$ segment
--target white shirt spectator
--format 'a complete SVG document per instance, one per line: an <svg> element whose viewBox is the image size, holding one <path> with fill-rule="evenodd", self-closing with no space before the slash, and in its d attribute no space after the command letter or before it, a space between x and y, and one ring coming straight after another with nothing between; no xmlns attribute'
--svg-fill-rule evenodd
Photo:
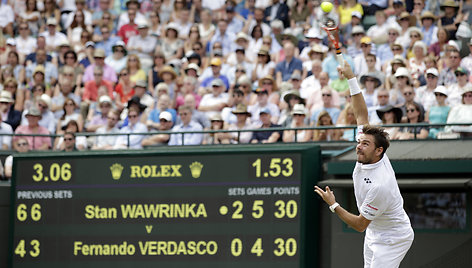
<svg viewBox="0 0 472 268"><path fill-rule="evenodd" d="M128 142L128 135L121 135L123 136L118 136L115 147L113 148L118 149L126 148L135 149L142 149L141 141L147 136L143 135L129 135L129 145ZM120 130L120 133L126 134L135 133L145 133L149 132L145 124L138 122L133 126L129 125L128 125L124 127Z"/></svg>
<svg viewBox="0 0 472 268"><path fill-rule="evenodd" d="M436 105L437 101L434 92L434 90L427 90L427 85L420 87L416 90L416 94L415 101L423 105L425 111L429 111L430 107Z"/></svg>
<svg viewBox="0 0 472 268"><path fill-rule="evenodd" d="M215 97L213 93L207 93L209 94L205 94L201 100L199 106L211 106L216 105L222 103L227 103L228 101L228 94L226 93L222 93ZM210 118L217 113L219 112L215 111L206 111L205 113L208 119L209 118Z"/></svg>
<svg viewBox="0 0 472 268"><path fill-rule="evenodd" d="M172 129L173 132L190 131L200 131L203 129L201 125L200 124L193 121L189 121L191 122L186 126L182 123L179 125L174 126ZM183 145L198 145L202 143L203 139L203 134L201 133L190 133L188 134L184 134L184 143ZM182 145L182 138L182 134L171 134L171 136L168 145L172 146L177 145Z"/></svg>
<svg viewBox="0 0 472 268"><path fill-rule="evenodd" d="M46 41L46 45L49 46L57 47L62 43L68 42L66 35L62 34L64 33L58 32L56 31L54 35L49 35L51 34L47 31L44 32L40 34L42 35L40 36L44 36Z"/></svg>
<svg viewBox="0 0 472 268"><path fill-rule="evenodd" d="M7 4L0 4L0 27L5 27L9 24L14 22L14 14L13 10L11 6Z"/></svg>
<svg viewBox="0 0 472 268"><path fill-rule="evenodd" d="M118 136L114 135L106 135L102 136L96 136L95 143L94 141L94 146L98 147L99 148L103 148L107 146L109 147L113 147L116 143ZM121 131L116 127L115 127L109 130L107 130L107 126L103 126L103 127L98 128L95 133L98 134L107 134L118 133Z"/></svg>
<svg viewBox="0 0 472 268"><path fill-rule="evenodd" d="M1 149L5 150L9 150L11 149L12 137L13 136L5 135L1 135L0 138ZM0 134L13 134L13 132L12 127L8 124L4 122L0 122Z"/></svg>
<svg viewBox="0 0 472 268"><path fill-rule="evenodd" d="M29 36L25 39L24 39L20 36L19 36L15 38L17 51L21 54L26 55L27 55L34 52L35 51L37 46L37 42L36 39L30 36Z"/></svg>

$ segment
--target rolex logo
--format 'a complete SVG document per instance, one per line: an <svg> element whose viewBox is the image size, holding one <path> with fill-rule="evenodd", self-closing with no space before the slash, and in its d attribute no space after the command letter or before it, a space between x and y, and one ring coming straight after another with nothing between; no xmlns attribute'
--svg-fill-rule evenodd
<svg viewBox="0 0 472 268"><path fill-rule="evenodd" d="M110 169L113 179L115 180L119 180L122 174L123 168L123 166L117 163L116 163L111 166L110 165Z"/></svg>
<svg viewBox="0 0 472 268"><path fill-rule="evenodd" d="M202 164L199 162L194 162L189 166L191 173L192 177L195 178L199 178L201 174L201 172L203 168L203 164Z"/></svg>

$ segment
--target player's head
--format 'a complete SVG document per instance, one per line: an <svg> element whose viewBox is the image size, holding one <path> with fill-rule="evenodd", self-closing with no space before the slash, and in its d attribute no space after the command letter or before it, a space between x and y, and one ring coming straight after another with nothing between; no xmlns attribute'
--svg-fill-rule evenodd
<svg viewBox="0 0 472 268"><path fill-rule="evenodd" d="M376 126L365 125L363 128L363 134L359 135L358 144L356 148L357 157L357 161L363 164L371 164L376 162L381 159L388 148L390 144L388 134L384 129Z"/></svg>

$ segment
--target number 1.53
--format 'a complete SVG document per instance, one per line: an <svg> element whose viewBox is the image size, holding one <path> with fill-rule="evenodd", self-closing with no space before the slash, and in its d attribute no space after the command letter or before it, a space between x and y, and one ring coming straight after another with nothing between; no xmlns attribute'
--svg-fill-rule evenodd
<svg viewBox="0 0 472 268"><path fill-rule="evenodd" d="M277 177L281 176L286 177L290 177L293 173L293 162L292 158L271 158L268 167L263 165L261 158L257 158L252 164L255 169L255 174L257 178L262 177Z"/></svg>

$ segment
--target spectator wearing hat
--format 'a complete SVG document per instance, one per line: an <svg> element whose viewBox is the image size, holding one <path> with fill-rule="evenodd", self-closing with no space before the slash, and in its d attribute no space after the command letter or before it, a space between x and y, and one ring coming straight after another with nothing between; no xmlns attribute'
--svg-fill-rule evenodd
<svg viewBox="0 0 472 268"><path fill-rule="evenodd" d="M67 39L66 35L56 30L57 24L57 23L56 19L52 18L48 18L46 22L47 28L45 29L47 30L40 34L44 36L46 44L46 50L49 52L54 52L58 46L62 43L67 41Z"/></svg>
<svg viewBox="0 0 472 268"><path fill-rule="evenodd" d="M228 133L228 137L230 138L231 142L237 144L246 143L250 143L253 133L252 131L241 131L244 130L250 130L254 129L258 125L251 123L250 119L251 115L246 105L241 103L237 105L235 109L231 112L236 116L236 123L228 125L228 130L232 130L233 132Z"/></svg>
<svg viewBox="0 0 472 268"><path fill-rule="evenodd" d="M410 73L407 68L403 67L398 67L393 77L395 79L393 84L389 90L390 90L390 101L389 99L390 104L395 105L399 105L405 102L405 100L403 94L403 90L404 88L412 85L412 83Z"/></svg>
<svg viewBox="0 0 472 268"><path fill-rule="evenodd" d="M142 23L138 25L138 35L133 36L128 39L127 47L130 53L135 53L139 58L143 69L146 71L150 69L153 63L152 56L151 56L154 51L158 41L155 37L148 34L149 25L146 23Z"/></svg>
<svg viewBox="0 0 472 268"><path fill-rule="evenodd" d="M327 46L323 44L323 35L320 29L316 27L311 27L305 35L307 42L303 42L303 47L300 53L299 58L303 61L318 59L322 60L326 56L325 54L328 50ZM302 47L300 44L299 47Z"/></svg>
<svg viewBox="0 0 472 268"><path fill-rule="evenodd" d="M283 142L306 142L312 140L313 130L284 130L283 135ZM303 104L295 104L292 110L292 115L293 119L289 128L301 128L308 127L308 124L306 124L305 119L307 112Z"/></svg>
<svg viewBox="0 0 472 268"><path fill-rule="evenodd" d="M176 98L175 94L176 86L176 82L177 74L174 69L171 66L167 65L162 68L161 69L158 74L159 76L168 87L168 93L169 97L173 100Z"/></svg>
<svg viewBox="0 0 472 268"><path fill-rule="evenodd" d="M201 100L198 110L204 112L207 116L209 118L215 114L221 112L223 108L227 106L229 98L228 93L225 92L225 85L222 79L217 78L212 80L210 86L211 84L211 92L204 95Z"/></svg>
<svg viewBox="0 0 472 268"><path fill-rule="evenodd" d="M170 134L166 133L160 133L153 135L149 136L142 140L142 145L143 147L150 146L158 146L167 145L170 139ZM159 114L159 126L158 131L162 131L162 132L171 130L173 125L173 119L172 115L168 112L164 111Z"/></svg>
<svg viewBox="0 0 472 268"><path fill-rule="evenodd" d="M38 108L33 106L32 108L27 111L25 115L27 122L27 124L19 126L15 131L15 134L28 134L33 135L40 134L47 135L51 134L48 129L38 124L41 119L41 112ZM51 147L51 138L47 136L23 136L21 137L27 139L29 146L29 150L49 150ZM19 140L18 135L14 139L15 142Z"/></svg>
<svg viewBox="0 0 472 268"><path fill-rule="evenodd" d="M10 92L11 96L11 97L14 101L13 109L21 112L23 111L25 102L26 96L28 92L24 89L22 88L18 88L18 83L14 77L8 77L3 83L3 90L1 91L6 91Z"/></svg>
<svg viewBox="0 0 472 268"><path fill-rule="evenodd" d="M159 116L163 111L169 112L172 116L172 122L176 122L177 118L177 114L176 110L172 108L172 101L167 93L159 93L164 90L166 85L164 83L160 83L156 88L157 94L159 94L156 106L150 110L146 120L146 124L150 130L155 128L155 130L159 129Z"/></svg>
<svg viewBox="0 0 472 268"><path fill-rule="evenodd" d="M105 64L112 67L115 71L116 73L120 73L122 69L126 68L127 62L127 51L125 45L123 41L117 41L112 47L112 54L111 54L105 58Z"/></svg>
<svg viewBox="0 0 472 268"><path fill-rule="evenodd" d="M305 100L304 99L300 97L300 92L291 88L291 84L288 84L289 86L287 91L283 93L283 98L285 105L286 103L285 108L281 109L280 115L277 124L281 125L282 127L286 127L290 126L292 119L292 113L293 107L297 104L305 104Z"/></svg>
<svg viewBox="0 0 472 268"><path fill-rule="evenodd" d="M402 12L405 12L407 7L406 6L405 0L393 0L392 6L393 8L393 14L390 15L387 20L387 23L391 25L395 24L399 24L397 22L397 20L400 16Z"/></svg>
<svg viewBox="0 0 472 268"><path fill-rule="evenodd" d="M172 132L184 132L201 131L203 130L202 126L198 123L192 120L192 107L187 106L183 105L185 106L180 106L178 112L181 122L180 124L176 125L172 128ZM182 145L200 145L203 140L203 133L184 133L186 134L179 133L175 133L177 134L172 134L168 143L169 146Z"/></svg>
<svg viewBox="0 0 472 268"><path fill-rule="evenodd" d="M146 136L141 133L147 133L148 131L146 125L140 122L140 117L142 114L142 110L139 108L133 106L128 108L128 114L127 118L128 120L128 124L120 129L120 133L125 134L117 137L116 143L113 148L116 149L142 149L142 142ZM134 134L136 135L129 135Z"/></svg>
<svg viewBox="0 0 472 268"><path fill-rule="evenodd" d="M36 63L32 63L26 67L26 79L28 83L32 83L34 73L41 69L37 69L38 65L42 67L42 72L44 76L44 82L49 85L54 85L56 82L58 78L58 70L56 66L50 62L47 62L47 56L46 51L42 49L38 49L36 52Z"/></svg>
<svg viewBox="0 0 472 268"><path fill-rule="evenodd" d="M457 81L457 82L449 85L445 85L448 90L448 94L447 103L450 107L453 107L461 104L462 102L462 94L465 89L472 85L469 81L470 74L468 70L462 67L460 67L456 69L455 73Z"/></svg>
<svg viewBox="0 0 472 268"><path fill-rule="evenodd" d="M4 122L11 126L12 130L16 130L21 121L21 112L14 109L14 101L10 92L6 90L2 90L1 92L0 90L0 113L2 117L3 122Z"/></svg>
<svg viewBox="0 0 472 268"><path fill-rule="evenodd" d="M367 108L377 105L377 91L376 89L380 87L383 83L383 81L378 77L376 73L367 73L363 75L362 75L360 79L360 83L362 87L362 93L364 97L366 104Z"/></svg>
<svg viewBox="0 0 472 268"><path fill-rule="evenodd" d="M37 46L37 42L36 38L33 38L30 33L28 23L26 22L22 22L18 24L18 28L19 34L15 39L17 52L21 55L22 59L31 53L35 53L34 52Z"/></svg>
<svg viewBox="0 0 472 268"><path fill-rule="evenodd" d="M438 79L439 81L439 74L436 68L431 68L426 70L426 85L418 88L416 91L416 96L415 101L423 105L425 111L429 110L430 107L436 103L436 99L434 94L434 90L439 86Z"/></svg>
<svg viewBox="0 0 472 268"><path fill-rule="evenodd" d="M447 121L447 124L458 123L472 124L472 87L468 86L463 90L462 95L462 103L459 105L453 107L449 113ZM461 136L466 137L470 137L472 134L472 126L471 125L467 126L446 126L446 132L451 132L460 133Z"/></svg>
<svg viewBox="0 0 472 268"><path fill-rule="evenodd" d="M397 41L406 49L409 47L410 43L410 38L409 36L411 27L414 27L419 30L420 29L416 28L416 24L417 20L415 16L405 11L398 16L397 17L397 22L401 29L400 34Z"/></svg>
<svg viewBox="0 0 472 268"><path fill-rule="evenodd" d="M381 124L386 125L401 123L402 117L403 117L403 113L401 109L397 107L390 105L386 105L385 107L377 109L376 112L377 117L381 119ZM385 131L389 134L389 137L393 138L398 133L399 129L398 127L385 127Z"/></svg>
<svg viewBox="0 0 472 268"><path fill-rule="evenodd" d="M98 129L107 125L108 120L107 118L110 111L112 111L113 105L112 101L110 97L106 95L100 97L98 102L99 106L99 113L94 114L91 120L85 125L87 132L96 132L97 130ZM115 125L117 122L116 120Z"/></svg>
<svg viewBox="0 0 472 268"><path fill-rule="evenodd" d="M274 76L275 72L275 64L271 59L269 48L270 47L264 46L263 45L259 51L258 50L257 56L257 60L253 69L251 77L252 81L257 81L262 78L266 76Z"/></svg>
<svg viewBox="0 0 472 268"><path fill-rule="evenodd" d="M455 71L460 67L461 59L459 51L450 51L448 56L447 67L442 69L440 74L438 83L441 85L449 85L453 84L457 82Z"/></svg>
<svg viewBox="0 0 472 268"><path fill-rule="evenodd" d="M387 62L393 59L394 55L393 51L392 50L395 43L400 34L400 28L395 24L390 25L387 29L388 38L386 43L381 45L377 48L377 53L376 55L380 61L382 66Z"/></svg>
<svg viewBox="0 0 472 268"><path fill-rule="evenodd" d="M356 26L362 25L362 16L361 12L357 11L353 11L351 15L351 17L350 21L346 24L340 26L342 35L341 37L343 41L343 44L345 41L346 45L350 44L350 39L352 32L353 28Z"/></svg>
<svg viewBox="0 0 472 268"><path fill-rule="evenodd" d="M383 69L386 74L386 78L385 87L388 89L392 89L395 85L396 81L395 74L398 68L402 67L406 68L407 66L407 62L405 58L401 55L395 55L392 60L387 63L384 65ZM392 47L393 52L394 50L396 53L398 48L394 47L398 45L401 49L401 45L398 44L400 43L395 43ZM408 71L408 75L409 73L408 69L406 69Z"/></svg>
<svg viewBox="0 0 472 268"><path fill-rule="evenodd" d="M37 102L33 105L27 110L23 112L21 125L27 125L29 121L27 119L27 115L31 109L36 108L40 111L41 115L41 119L39 121L39 125L42 126L48 130L51 134L55 133L57 120L56 120L54 115L50 109L51 103L51 99L48 94L43 94L35 101Z"/></svg>
<svg viewBox="0 0 472 268"><path fill-rule="evenodd" d="M363 52L361 46L361 39L366 36L365 35L365 31L362 25L357 25L352 28L351 35L352 38L347 38L347 40L351 40L350 44L348 44L347 50L347 54L353 58L354 58L358 55L362 55Z"/></svg>
<svg viewBox="0 0 472 268"><path fill-rule="evenodd" d="M128 11L121 14L120 17L128 15L129 21L125 23L121 24L119 23L117 28L119 29L117 33L117 36L121 38L124 42L126 44L131 36L137 35L139 34L138 30L138 26L136 17L139 12L135 9L128 9Z"/></svg>
<svg viewBox="0 0 472 268"><path fill-rule="evenodd" d="M428 47L438 41L437 32L438 34L438 27L435 25L436 17L431 11L424 11L420 18L421 18L421 25L422 23L421 31L423 32L424 36L423 40Z"/></svg>
<svg viewBox="0 0 472 268"><path fill-rule="evenodd" d="M247 64L251 63L255 58L254 56L255 44L250 44L250 38L245 32L241 32L236 35L235 43L233 44L231 53L228 56L226 61L229 65L233 66L239 63L243 63L247 62ZM238 56L238 51L241 55L242 52L242 55Z"/></svg>
<svg viewBox="0 0 472 268"><path fill-rule="evenodd" d="M204 135L202 144L227 144L231 143L229 138L230 134L228 133L205 133ZM226 129L225 127L225 123L221 115L219 114L214 114L210 119L211 126L205 130L222 130Z"/></svg>
<svg viewBox="0 0 472 268"><path fill-rule="evenodd" d="M355 56L354 61L354 70L356 75L358 76L364 74L369 71L368 70L368 66L366 60L367 54L371 54L375 55L375 51L372 50L372 45L373 43L371 38L367 36L361 38L361 44L362 54ZM376 59L375 68L377 71L381 70L381 63L379 59Z"/></svg>
<svg viewBox="0 0 472 268"><path fill-rule="evenodd" d="M280 111L277 105L269 101L269 92L266 88L262 87L255 89L255 92L257 96L255 104L248 106L248 110L251 114L251 120L253 124L258 125L262 123L260 120L259 115L261 110L265 108L268 108L271 112L271 119L273 123L277 123L280 115Z"/></svg>
<svg viewBox="0 0 472 268"><path fill-rule="evenodd" d="M142 122L146 122L146 114L144 113L147 108L147 106L142 103L141 102L139 97L137 96L133 96L128 102L126 108L122 111L121 116L123 119L124 117L121 127L128 126L129 122L128 113L130 109L134 109L138 111L140 119L138 119Z"/></svg>
<svg viewBox="0 0 472 268"><path fill-rule="evenodd" d="M245 91L241 88L241 84L240 83L240 87L235 88L232 93L232 95L229 99L228 103L228 107L224 107L220 115L221 115L222 119L227 125L234 124L235 124L237 120L236 115L231 112L236 109L236 107L240 104L246 104L250 101L245 97ZM239 79L246 79L243 77ZM248 90L245 87L244 90Z"/></svg>
<svg viewBox="0 0 472 268"><path fill-rule="evenodd" d="M103 80L109 81L109 82L113 83L117 82L117 76L115 70L110 66L105 63L105 54L104 50L100 49L95 49L93 53L94 63L89 65L90 66L86 67L84 71L83 82L86 83L95 79L94 74L95 65L96 66L103 68L102 69Z"/></svg>
<svg viewBox="0 0 472 268"><path fill-rule="evenodd" d="M269 131L257 131L253 132L253 135L251 139L251 143L273 143L277 142L282 141L282 136L283 132L281 131L273 131L267 130ZM280 125L274 124L271 119L271 113L270 109L266 108L264 108L260 110L260 112L259 117L262 123L260 127L260 128L264 129L269 128L278 128L283 127Z"/></svg>
<svg viewBox="0 0 472 268"><path fill-rule="evenodd" d="M85 69L90 66L93 62L95 62L94 58L95 48L95 43L92 41L87 41L85 44L85 57L79 61L79 66L80 66L84 69Z"/></svg>
<svg viewBox="0 0 472 268"><path fill-rule="evenodd" d="M295 48L294 44L290 43L285 43L283 50L285 55L285 59L277 64L275 70L277 83L279 84L283 81L289 80L294 71L298 70L300 73L303 72L302 61L296 57L295 58L294 51L295 53Z"/></svg>
<svg viewBox="0 0 472 268"><path fill-rule="evenodd" d="M210 63L211 73L212 74L208 77L204 78L202 82L201 83L201 87L205 88L210 86L214 79L219 79L223 81L225 88L225 92L230 87L228 79L226 75L222 74L222 60L218 57L213 57ZM202 77L204 76L203 74Z"/></svg>
<svg viewBox="0 0 472 268"><path fill-rule="evenodd" d="M191 64L188 64L184 71L186 77L191 77L197 79L196 83L199 85L198 80L199 75L200 77L200 69L198 65L194 63L189 63ZM198 89L198 86L197 87Z"/></svg>
<svg viewBox="0 0 472 268"><path fill-rule="evenodd" d="M173 59L178 59L182 58L184 51L183 49L184 41L178 38L179 34L179 29L176 23L172 22L166 25L164 35L161 39L161 46L156 49L157 52L162 52L167 62Z"/></svg>
<svg viewBox="0 0 472 268"><path fill-rule="evenodd" d="M440 20L441 22L442 27L446 29L451 39L455 39L457 29L459 24L464 18L464 13L459 12L459 3L453 0L446 0L441 3L440 8L444 13L444 17L443 15Z"/></svg>
<svg viewBox="0 0 472 268"><path fill-rule="evenodd" d="M434 91L436 97L437 103L431 107L426 113L425 117L425 121L431 124L446 124L448 116L451 107L447 105L446 100L448 97L448 93L446 87L442 86L438 86ZM444 130L444 128L430 128L429 133L429 138L437 138L438 133Z"/></svg>
<svg viewBox="0 0 472 268"><path fill-rule="evenodd" d="M215 33L210 42L210 45L213 46L213 44L217 42L221 43L222 47L223 56L225 56L229 55L232 50L233 44L235 40L235 35L232 33L227 31L228 25L227 19L221 18L218 21L217 25L217 29Z"/></svg>

